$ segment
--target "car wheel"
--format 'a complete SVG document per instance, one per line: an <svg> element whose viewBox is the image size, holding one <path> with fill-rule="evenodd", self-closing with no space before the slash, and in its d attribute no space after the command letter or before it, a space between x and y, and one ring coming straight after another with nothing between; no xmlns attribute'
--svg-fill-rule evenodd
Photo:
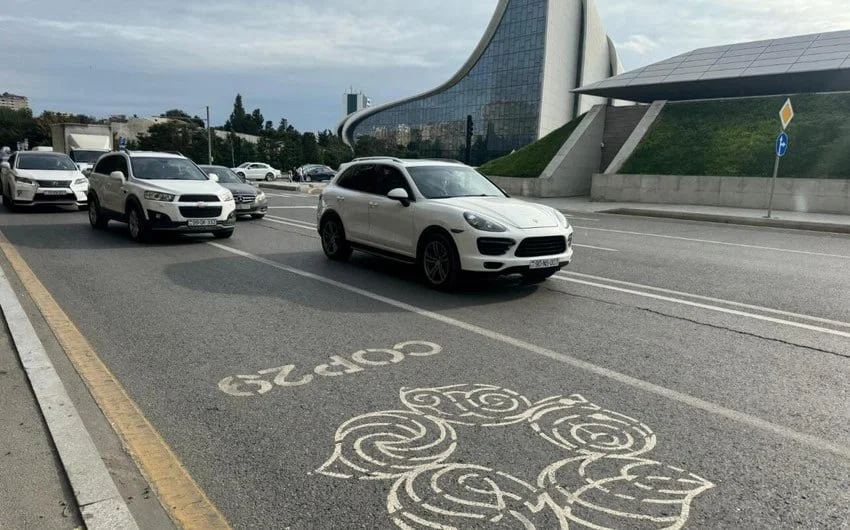
<svg viewBox="0 0 850 530"><path fill-rule="evenodd" d="M544 282L545 281L556 273L559 269L545 269L541 270L529 270L522 273L523 280L527 283L535 284Z"/></svg>
<svg viewBox="0 0 850 530"><path fill-rule="evenodd" d="M456 286L460 273L459 261L454 244L447 236L435 232L424 240L421 249L419 262L423 273L424 278L430 287L441 290L451 290Z"/></svg>
<svg viewBox="0 0 850 530"><path fill-rule="evenodd" d="M146 240L148 236L148 229L143 215L139 207L135 205L131 205L128 210L127 216L130 235L133 240L138 242L142 242Z"/></svg>
<svg viewBox="0 0 850 530"><path fill-rule="evenodd" d="M343 226L339 218L335 216L329 216L322 221L321 230L321 238L323 251L329 259L336 261L344 261L350 258L352 250L345 238L345 234Z"/></svg>
<svg viewBox="0 0 850 530"><path fill-rule="evenodd" d="M234 229L226 229L224 230L220 230L213 232L213 236L217 239L226 239L231 238L234 232Z"/></svg>
<svg viewBox="0 0 850 530"><path fill-rule="evenodd" d="M96 229L103 229L107 227L108 223L108 218L103 213L103 212L95 195L89 196L89 211L88 215L91 226Z"/></svg>
<svg viewBox="0 0 850 530"><path fill-rule="evenodd" d="M274 180L274 175L271 173L270 173L265 176L265 180L268 182L270 182Z"/></svg>
<svg viewBox="0 0 850 530"><path fill-rule="evenodd" d="M263 219L265 216L265 214L251 214L251 218L256 220Z"/></svg>
<svg viewBox="0 0 850 530"><path fill-rule="evenodd" d="M237 174L240 178L245 179L246 177L245 173L241 172L238 172Z"/></svg>

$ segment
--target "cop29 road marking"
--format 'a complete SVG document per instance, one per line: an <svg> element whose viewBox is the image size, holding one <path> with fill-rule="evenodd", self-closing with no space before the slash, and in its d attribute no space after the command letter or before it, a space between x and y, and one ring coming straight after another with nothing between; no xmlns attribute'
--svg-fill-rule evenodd
<svg viewBox="0 0 850 530"><path fill-rule="evenodd" d="M603 232L650 237L683 241L703 243L742 248L746 248L769 251L834 258L850 260L850 255L844 255L795 250L784 248L771 247L727 242L694 238L639 232L587 227L573 227L576 229Z"/></svg>
<svg viewBox="0 0 850 530"><path fill-rule="evenodd" d="M585 274L569 271L562 271L557 275L581 278L641 289L715 303L784 316L792 318L811 321L834 326L850 328L850 322L845 322L775 309L717 298L699 295L641 284Z"/></svg>
<svg viewBox="0 0 850 530"><path fill-rule="evenodd" d="M330 357L329 362L315 367L313 373L293 374L296 370L296 365L291 364L275 368L261 370L254 375L239 375L226 377L218 382L219 389L229 395L239 397L248 397L265 394L275 387L294 387L306 385L314 381L314 375L328 378L348 375L361 372L368 368L386 366L402 362L407 357L428 357L436 355L443 351L442 347L434 343L422 341L408 341L397 344L390 349L368 349L360 350L352 354L350 359L336 355Z"/></svg>
<svg viewBox="0 0 850 530"><path fill-rule="evenodd" d="M599 288L642 297L689 306L712 311L788 326L846 338L850 338L850 332L841 331L803 323L752 313L676 298L608 285L569 277L561 275L554 275L553 279L592 287Z"/></svg>
<svg viewBox="0 0 850 530"><path fill-rule="evenodd" d="M400 301L326 277L280 263L214 242L206 243L221 250L304 278L309 279L383 303L478 335L505 344L516 347L614 381L694 408L819 450L832 453L850 461L850 446L842 445L771 422L750 414L725 407L700 398L646 381L558 352L494 331Z"/></svg>

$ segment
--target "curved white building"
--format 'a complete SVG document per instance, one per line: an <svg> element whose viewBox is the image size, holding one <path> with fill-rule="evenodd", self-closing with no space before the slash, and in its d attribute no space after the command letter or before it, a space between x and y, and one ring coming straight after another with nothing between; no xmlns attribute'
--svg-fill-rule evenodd
<svg viewBox="0 0 850 530"><path fill-rule="evenodd" d="M593 0L499 0L495 13L482 39L469 59L450 80L438 88L407 99L363 110L345 118L338 128L338 133L351 147L364 136L372 137L380 149L391 150L399 146L424 157L462 158L466 142L467 115L473 116L474 135L471 161L476 164L501 156L539 139L605 99L571 93L574 89L619 74L622 69L612 42L606 35Z"/></svg>

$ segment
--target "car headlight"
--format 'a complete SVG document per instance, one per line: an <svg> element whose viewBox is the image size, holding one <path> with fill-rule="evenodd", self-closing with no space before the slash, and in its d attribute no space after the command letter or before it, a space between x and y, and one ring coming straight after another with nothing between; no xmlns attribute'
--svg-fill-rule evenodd
<svg viewBox="0 0 850 530"><path fill-rule="evenodd" d="M470 212L463 213L465 219L469 225L478 230L488 232L506 232L507 228L496 222L474 213Z"/></svg>
<svg viewBox="0 0 850 530"><path fill-rule="evenodd" d="M261 192L256 195L255 200L257 202L265 201L266 200L266 196L264 192Z"/></svg>
<svg viewBox="0 0 850 530"><path fill-rule="evenodd" d="M88 179L84 178L82 178L75 180L73 183L74 186L78 186L87 185L88 183Z"/></svg>
<svg viewBox="0 0 850 530"><path fill-rule="evenodd" d="M229 190L225 190L220 196L220 198L222 202L226 202L233 201L234 199L233 194Z"/></svg>
<svg viewBox="0 0 850 530"><path fill-rule="evenodd" d="M173 194L151 191L145 191L144 196L146 200L150 200L164 202L173 202L177 196Z"/></svg>
<svg viewBox="0 0 850 530"><path fill-rule="evenodd" d="M570 226L570 225L568 221L564 215L559 211L557 210L553 210L555 213L556 217L561 225L569 230Z"/></svg>
<svg viewBox="0 0 850 530"><path fill-rule="evenodd" d="M31 179L24 177L19 176L15 176L15 181L21 183L32 185L34 185L35 181Z"/></svg>

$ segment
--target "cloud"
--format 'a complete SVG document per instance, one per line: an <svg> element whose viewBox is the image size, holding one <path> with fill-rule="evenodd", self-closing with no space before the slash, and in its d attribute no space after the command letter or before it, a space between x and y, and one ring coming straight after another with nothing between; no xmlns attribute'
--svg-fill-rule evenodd
<svg viewBox="0 0 850 530"><path fill-rule="evenodd" d="M616 44L617 50L626 50L631 51L639 55L644 55L653 50L658 48L659 44L646 36L637 34L639 35L631 35L623 44Z"/></svg>

